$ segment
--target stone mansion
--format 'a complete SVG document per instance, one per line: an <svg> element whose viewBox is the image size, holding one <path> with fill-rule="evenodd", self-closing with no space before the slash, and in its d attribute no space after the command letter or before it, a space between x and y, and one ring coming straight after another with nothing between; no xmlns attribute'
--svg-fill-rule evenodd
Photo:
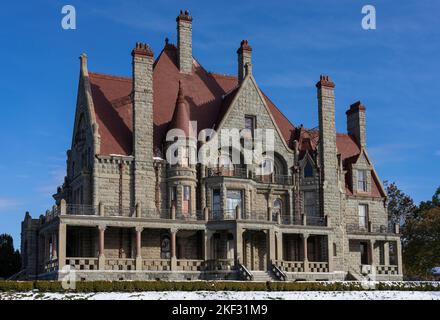
<svg viewBox="0 0 440 320"><path fill-rule="evenodd" d="M156 57L147 43L137 43L131 53L132 73L131 78L89 72L86 54L80 56L80 73L72 143L67 153L67 172L63 183L54 195L55 205L38 218L32 218L27 212L21 227L22 277L28 279L61 279L70 265L79 280L232 279L255 280L361 280L366 278L380 280L402 280L402 260L399 228L388 222L386 194L368 154L366 139L366 108L360 101L353 103L346 112L347 133L337 133L335 127L335 85L329 76L320 76L316 85L319 126L313 129L293 125L260 88L252 72L252 48L246 39L240 43L237 52L237 75L229 76L206 71L192 55L192 18L187 11L181 11L177 18L177 45L166 40L162 50ZM179 129L188 140L192 132L189 121L197 122L197 130L246 129L253 135L255 129L271 129L274 133L274 154L264 159L264 165L274 168L270 174L258 174L258 164L235 164L223 153L216 166L184 162L170 164L165 155L169 146L166 136L170 129Z"/></svg>

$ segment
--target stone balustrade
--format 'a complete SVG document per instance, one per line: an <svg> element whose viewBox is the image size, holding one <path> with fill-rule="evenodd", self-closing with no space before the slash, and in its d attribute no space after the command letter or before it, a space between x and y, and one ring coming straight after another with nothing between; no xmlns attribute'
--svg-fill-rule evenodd
<svg viewBox="0 0 440 320"><path fill-rule="evenodd" d="M79 270L98 270L98 258L94 258L74 257L70 257L66 258L66 265L69 265L72 269Z"/></svg>
<svg viewBox="0 0 440 320"><path fill-rule="evenodd" d="M105 261L105 270L120 271L131 271L136 269L136 261L135 259L123 258L106 258Z"/></svg>
<svg viewBox="0 0 440 320"><path fill-rule="evenodd" d="M379 265L377 266L376 267L376 271L378 275L398 275L398 266L396 265Z"/></svg>
<svg viewBox="0 0 440 320"><path fill-rule="evenodd" d="M142 259L142 270L147 271L171 271L171 260L169 259Z"/></svg>
<svg viewBox="0 0 440 320"><path fill-rule="evenodd" d="M328 262L308 262L308 271L311 272L322 273L329 272L329 267Z"/></svg>
<svg viewBox="0 0 440 320"><path fill-rule="evenodd" d="M204 260L181 259L180 259L178 260L177 261L177 271L202 271L203 269L204 264Z"/></svg>
<svg viewBox="0 0 440 320"><path fill-rule="evenodd" d="M278 260L273 263L278 267L284 272L304 272L304 262L302 261L288 261Z"/></svg>
<svg viewBox="0 0 440 320"><path fill-rule="evenodd" d="M58 270L58 261L57 259L53 259L49 261L47 261L44 265L44 272L48 273L50 272L54 272Z"/></svg>

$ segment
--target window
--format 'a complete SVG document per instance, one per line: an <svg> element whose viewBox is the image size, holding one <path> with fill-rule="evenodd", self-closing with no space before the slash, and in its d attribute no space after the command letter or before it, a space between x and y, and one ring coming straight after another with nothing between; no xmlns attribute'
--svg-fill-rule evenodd
<svg viewBox="0 0 440 320"><path fill-rule="evenodd" d="M336 257L337 255L337 247L336 243L333 243L333 256Z"/></svg>
<svg viewBox="0 0 440 320"><path fill-rule="evenodd" d="M367 205L363 205L363 204L358 206L359 222L359 227L364 228L368 227L367 226L368 220L367 214L368 216L368 209Z"/></svg>
<svg viewBox="0 0 440 320"><path fill-rule="evenodd" d="M218 189L214 189L213 192L212 209L212 210L214 213L215 214L220 212L221 208L221 201L220 190Z"/></svg>
<svg viewBox="0 0 440 320"><path fill-rule="evenodd" d="M171 192L171 199L172 201L176 201L177 199L177 187L172 187Z"/></svg>
<svg viewBox="0 0 440 320"><path fill-rule="evenodd" d="M191 190L190 186L184 186L184 199L185 201L189 201L191 198Z"/></svg>
<svg viewBox="0 0 440 320"><path fill-rule="evenodd" d="M358 170L358 191L363 192L367 192L367 170Z"/></svg>
<svg viewBox="0 0 440 320"><path fill-rule="evenodd" d="M361 264L364 265L368 265L369 263L368 245L368 244L364 242L360 242L360 246Z"/></svg>
<svg viewBox="0 0 440 320"><path fill-rule="evenodd" d="M242 191L240 190L227 190L227 208L229 213L235 213L236 208L239 207L240 207L241 211L243 211L242 202Z"/></svg>
<svg viewBox="0 0 440 320"><path fill-rule="evenodd" d="M273 204L272 216L272 220L275 221L277 221L277 216L282 214L282 200L280 199L276 199Z"/></svg>
<svg viewBox="0 0 440 320"><path fill-rule="evenodd" d="M313 216L317 216L316 203L316 196L315 191L305 191L304 194L304 211L305 215L309 217Z"/></svg>
<svg viewBox="0 0 440 320"><path fill-rule="evenodd" d="M306 178L313 177L314 173L314 171L312 165L308 160L304 168L304 177Z"/></svg>
<svg viewBox="0 0 440 320"><path fill-rule="evenodd" d="M255 122L255 117L253 116L245 116L245 129L249 130L251 134L251 138L255 137L254 136L254 131L256 127Z"/></svg>

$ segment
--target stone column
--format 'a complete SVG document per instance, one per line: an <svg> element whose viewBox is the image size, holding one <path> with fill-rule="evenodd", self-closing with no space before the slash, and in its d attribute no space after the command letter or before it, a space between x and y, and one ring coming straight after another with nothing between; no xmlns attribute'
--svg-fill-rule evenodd
<svg viewBox="0 0 440 320"><path fill-rule="evenodd" d="M375 253L374 244L375 246L375 241L376 240L370 239L370 253L371 259L370 263L372 266L372 268L374 268L376 264Z"/></svg>
<svg viewBox="0 0 440 320"><path fill-rule="evenodd" d="M142 243L142 239L141 237L143 229L142 227L137 227L135 228L136 234L136 270L142 270L142 256L141 251Z"/></svg>
<svg viewBox="0 0 440 320"><path fill-rule="evenodd" d="M302 235L303 241L303 252L304 258L303 256L304 268L304 272L308 272L309 271L308 260L308 252L307 241L309 236L308 234L304 234Z"/></svg>
<svg viewBox="0 0 440 320"><path fill-rule="evenodd" d="M105 234L106 226L104 226L100 225L99 227L98 225L99 235L99 248L98 265L98 269L101 270L105 270L105 251L104 253L105 247Z"/></svg>
<svg viewBox="0 0 440 320"><path fill-rule="evenodd" d="M327 236L327 240L328 262L328 270L329 272L333 272L333 259L334 255L333 244L333 237L330 235Z"/></svg>
<svg viewBox="0 0 440 320"><path fill-rule="evenodd" d="M273 229L269 229L267 230L267 234L269 253L269 267L276 259L276 251L275 249L276 245L275 232Z"/></svg>
<svg viewBox="0 0 440 320"><path fill-rule="evenodd" d="M203 246L204 244L203 251L203 258L205 261L210 260L211 255L210 248L210 244L212 232L208 230L205 230L204 233L204 237Z"/></svg>
<svg viewBox="0 0 440 320"><path fill-rule="evenodd" d="M384 265L390 265L389 252L389 241L384 241L383 245L384 247Z"/></svg>
<svg viewBox="0 0 440 320"><path fill-rule="evenodd" d="M58 237L58 263L59 269L61 269L65 266L66 260L66 240L67 226L64 222L59 224Z"/></svg>
<svg viewBox="0 0 440 320"><path fill-rule="evenodd" d="M243 230L241 226L237 225L235 231L234 237L235 249L234 247L235 261L236 265L244 263L243 262Z"/></svg>
<svg viewBox="0 0 440 320"><path fill-rule="evenodd" d="M396 250L398 269L398 274L401 275L403 274L402 261L402 249L400 237L396 242Z"/></svg>
<svg viewBox="0 0 440 320"><path fill-rule="evenodd" d="M177 268L176 246L176 238L178 230L179 229L173 228L171 230L170 228L171 236L171 270L176 270Z"/></svg>
<svg viewBox="0 0 440 320"><path fill-rule="evenodd" d="M279 231L275 233L277 244L277 248L276 259L280 261L283 260L283 233Z"/></svg>
<svg viewBox="0 0 440 320"><path fill-rule="evenodd" d="M57 258L57 237L56 232L54 232L51 234L52 240L51 239L52 243L52 260L56 260Z"/></svg>
<svg viewBox="0 0 440 320"><path fill-rule="evenodd" d="M294 208L294 200L293 193L292 189L289 189L288 194L289 200L288 207L289 211L284 213L287 215L285 216L289 216L289 223L292 224L295 215ZM293 180L293 177L292 178Z"/></svg>

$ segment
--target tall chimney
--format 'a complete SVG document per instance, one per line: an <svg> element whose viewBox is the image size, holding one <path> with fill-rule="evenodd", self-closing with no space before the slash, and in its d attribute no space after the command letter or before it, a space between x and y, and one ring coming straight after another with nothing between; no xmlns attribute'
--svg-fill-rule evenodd
<svg viewBox="0 0 440 320"><path fill-rule="evenodd" d="M142 208L151 208L154 203L154 184L147 181L154 181L155 176L153 169L153 64L154 60L152 51L148 45L143 43L137 43L132 52L133 102L133 144L134 166L134 203L142 206Z"/></svg>
<svg viewBox="0 0 440 320"><path fill-rule="evenodd" d="M366 109L364 105L359 101L351 105L349 110L346 111L347 119L347 132L355 137L360 147L365 148L366 146L366 120L365 113Z"/></svg>
<svg viewBox="0 0 440 320"><path fill-rule="evenodd" d="M327 217L328 224L333 227L337 227L342 226L343 221L341 216L337 153L335 121L335 100L334 91L335 85L329 76L320 75L320 79L316 85L317 89L319 126L319 155L321 180L320 187L320 202L321 214ZM332 267L338 270L343 270L343 259L341 254L329 257ZM335 237L329 237L329 245L333 250L333 246L340 248L344 246L342 239L339 235Z"/></svg>
<svg viewBox="0 0 440 320"><path fill-rule="evenodd" d="M249 44L248 40L242 40L240 44L240 46L237 51L238 57L238 80L240 85L244 79L247 75L252 73L252 69L251 58L252 49L250 45Z"/></svg>
<svg viewBox="0 0 440 320"><path fill-rule="evenodd" d="M183 11L181 10L179 15L176 19L177 24L177 28L178 56L178 66L181 73L190 74L192 73L193 58L192 53L192 18L189 14L187 10Z"/></svg>

